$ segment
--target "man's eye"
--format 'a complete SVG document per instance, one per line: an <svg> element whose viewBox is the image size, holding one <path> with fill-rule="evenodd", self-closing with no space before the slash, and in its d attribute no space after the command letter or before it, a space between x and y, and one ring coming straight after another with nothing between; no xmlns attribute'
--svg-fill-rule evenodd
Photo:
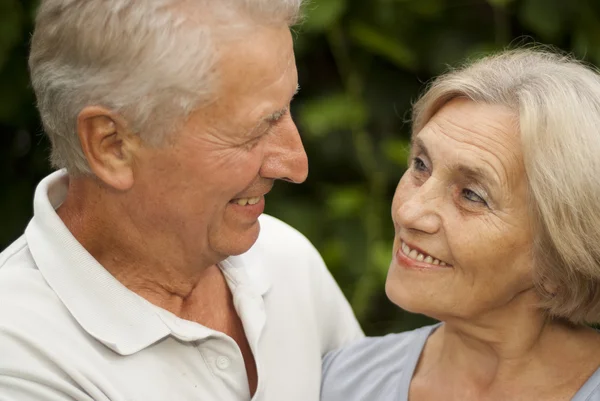
<svg viewBox="0 0 600 401"><path fill-rule="evenodd" d="M258 136L260 137L256 137L248 141L244 144L244 147L249 150L251 150L253 149L259 144L262 137L263 136Z"/></svg>
<svg viewBox="0 0 600 401"><path fill-rule="evenodd" d="M478 203L482 204L487 206L487 202L479 195L473 191L469 189L466 188L462 190L462 194L464 198L471 202Z"/></svg>
<svg viewBox="0 0 600 401"><path fill-rule="evenodd" d="M413 160L413 166L415 170L420 171L427 171L427 167L426 165L421 158L417 157L416 156Z"/></svg>

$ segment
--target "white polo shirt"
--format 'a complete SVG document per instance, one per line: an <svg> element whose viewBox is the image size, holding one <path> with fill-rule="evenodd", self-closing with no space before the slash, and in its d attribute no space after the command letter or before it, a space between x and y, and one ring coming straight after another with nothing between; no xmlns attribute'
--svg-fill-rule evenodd
<svg viewBox="0 0 600 401"><path fill-rule="evenodd" d="M35 193L34 216L23 235L0 255L0 401L175 401L250 400L244 362L238 346L230 337L193 322L184 320L150 303L126 288L105 270L75 239L54 211L66 196L68 176L62 171L51 174L40 183ZM317 401L319 397L322 355L363 335L347 302L315 249L301 234L275 218L264 215L260 218L261 230L256 244L245 254L225 260L220 266L232 291L235 307L241 319L257 365L259 381L254 401Z"/></svg>

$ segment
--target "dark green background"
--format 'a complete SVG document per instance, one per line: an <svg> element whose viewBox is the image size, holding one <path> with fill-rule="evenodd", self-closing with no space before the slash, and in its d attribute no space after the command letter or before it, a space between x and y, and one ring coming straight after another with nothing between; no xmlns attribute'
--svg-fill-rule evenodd
<svg viewBox="0 0 600 401"><path fill-rule="evenodd" d="M409 107L428 80L467 57L477 57L506 46L536 42L549 44L574 53L592 63L600 64L600 0L314 0L307 6L307 19L295 32L301 91L293 105L293 110L309 156L311 171L308 181L302 185L279 184L269 196L267 211L293 225L309 237L320 251L348 298L367 333L378 334L423 325L425 318L404 313L386 299L383 286L391 255L393 232L390 216L390 205L395 185L406 167ZM21 234L32 213L32 196L36 183L48 173L48 143L42 132L29 82L26 60L36 0L0 0L0 248L4 248Z"/></svg>

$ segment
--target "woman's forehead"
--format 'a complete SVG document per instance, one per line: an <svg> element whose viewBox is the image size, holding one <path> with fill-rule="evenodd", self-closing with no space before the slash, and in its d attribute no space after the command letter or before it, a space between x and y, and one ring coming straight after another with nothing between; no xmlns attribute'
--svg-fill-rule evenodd
<svg viewBox="0 0 600 401"><path fill-rule="evenodd" d="M496 179L508 183L524 173L522 147L516 121L516 114L506 107L502 106L477 103L464 99L456 99L447 104L435 114L425 126L413 139L413 148L427 151L431 158L448 165L454 165L464 171L466 166L471 170L484 172L488 171L490 175L497 175Z"/></svg>

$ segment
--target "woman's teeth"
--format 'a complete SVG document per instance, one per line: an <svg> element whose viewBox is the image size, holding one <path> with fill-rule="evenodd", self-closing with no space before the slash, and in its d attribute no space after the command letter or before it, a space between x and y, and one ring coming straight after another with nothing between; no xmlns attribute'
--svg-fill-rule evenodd
<svg viewBox="0 0 600 401"><path fill-rule="evenodd" d="M232 200L232 203L237 204L243 206L250 205L254 205L260 202L261 197L253 197L251 198L240 198Z"/></svg>
<svg viewBox="0 0 600 401"><path fill-rule="evenodd" d="M435 265L444 266L449 266L444 262L436 259L431 256L427 255L427 256L409 247L403 241L401 244L401 249L404 254L411 259L422 262Z"/></svg>

